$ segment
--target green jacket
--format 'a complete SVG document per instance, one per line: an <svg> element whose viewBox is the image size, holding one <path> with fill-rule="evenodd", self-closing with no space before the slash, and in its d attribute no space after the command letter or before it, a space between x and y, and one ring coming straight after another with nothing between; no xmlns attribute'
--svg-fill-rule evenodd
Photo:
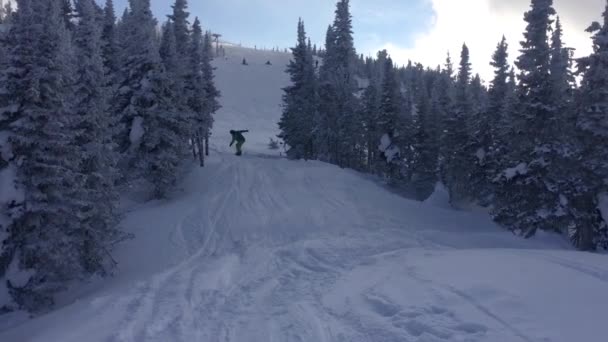
<svg viewBox="0 0 608 342"><path fill-rule="evenodd" d="M248 131L249 130L245 130L237 131L231 130L230 132L232 136L232 140L230 144L231 147L235 142L241 143L241 144L245 142L245 138L242 133L247 133Z"/></svg>

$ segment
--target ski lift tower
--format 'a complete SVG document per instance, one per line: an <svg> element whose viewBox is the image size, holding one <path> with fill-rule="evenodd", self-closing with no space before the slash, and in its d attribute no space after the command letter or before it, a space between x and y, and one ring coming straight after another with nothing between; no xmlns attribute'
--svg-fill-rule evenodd
<svg viewBox="0 0 608 342"><path fill-rule="evenodd" d="M212 34L212 36L214 38L216 45L216 56L219 56L219 40L222 35L217 33Z"/></svg>

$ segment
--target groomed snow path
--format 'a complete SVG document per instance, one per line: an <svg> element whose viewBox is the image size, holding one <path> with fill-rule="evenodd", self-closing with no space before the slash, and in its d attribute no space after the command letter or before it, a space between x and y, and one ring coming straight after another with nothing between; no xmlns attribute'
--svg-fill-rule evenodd
<svg viewBox="0 0 608 342"><path fill-rule="evenodd" d="M129 213L122 225L137 236L118 250L119 269L116 277L84 291L76 301L56 311L0 333L0 341L115 342L242 342L477 341L508 342L599 341L604 332L605 309L608 304L608 262L605 256L571 252L549 237L527 242L498 229L486 215L442 209L437 203L417 203L397 196L366 176L318 162L289 161L266 149L264 144L276 131L281 88L287 81L282 72L288 56L233 48L228 60L218 61L218 83L224 93L224 109L218 114L212 155L205 169L193 168L172 200L147 204ZM228 151L228 129L252 129L244 157L238 158ZM238 65L245 55L251 66ZM273 63L272 68L262 65L269 58Z"/></svg>

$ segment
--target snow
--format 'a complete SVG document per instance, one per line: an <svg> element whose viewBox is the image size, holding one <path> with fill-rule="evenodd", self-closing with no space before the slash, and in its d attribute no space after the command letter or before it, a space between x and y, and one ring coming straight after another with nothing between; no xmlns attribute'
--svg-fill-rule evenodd
<svg viewBox="0 0 608 342"><path fill-rule="evenodd" d="M600 212L605 222L608 223L608 193L604 193L598 196L598 209Z"/></svg>
<svg viewBox="0 0 608 342"><path fill-rule="evenodd" d="M141 116L136 116L133 120L131 127L130 134L130 138L131 146L138 146L141 142L141 140L145 133L143 123L144 125L144 120Z"/></svg>
<svg viewBox="0 0 608 342"><path fill-rule="evenodd" d="M429 198L424 201L425 205L433 206L444 209L453 209L450 203L450 199L449 192L446 186L442 182L438 182L435 187L434 191Z"/></svg>
<svg viewBox="0 0 608 342"><path fill-rule="evenodd" d="M206 168L192 168L170 200L137 205L127 212L121 225L136 237L120 246L114 255L120 266L114 278L92 283L64 295L57 310L0 331L0 341L60 341L64 342L215 341L249 342L254 341L355 341L490 341L494 342L539 341L564 342L601 340L607 304L608 266L606 255L573 252L552 238L521 239L497 227L486 214L448 209L444 187L438 185L434 195L425 203L408 200L386 190L383 186L361 174L319 162L291 161L279 157L267 148L268 137L276 132L280 100L283 68L277 59L265 73L256 64L269 58L268 53L227 48L230 59L216 62L224 108L218 116L212 142L213 149ZM228 148L230 128L251 128L243 157L234 156ZM251 62L250 68L241 69L239 64L244 55ZM0 327L7 327L7 315L0 317Z"/></svg>
<svg viewBox="0 0 608 342"><path fill-rule="evenodd" d="M526 175L528 172L528 165L525 163L521 163L516 166L515 167L506 169L503 173L504 176L509 180L510 180L520 175Z"/></svg>
<svg viewBox="0 0 608 342"><path fill-rule="evenodd" d="M20 202L23 196L23 195L17 188L16 183L16 175L14 167L10 166L0 170L0 206L4 206L13 201Z"/></svg>
<svg viewBox="0 0 608 342"><path fill-rule="evenodd" d="M476 156L480 164L483 164L484 161L486 156L486 151L483 149L485 148L479 148L476 152L475 156Z"/></svg>
<svg viewBox="0 0 608 342"><path fill-rule="evenodd" d="M11 159L13 155L9 140L10 135L8 131L0 131L0 154L4 160L9 160Z"/></svg>
<svg viewBox="0 0 608 342"><path fill-rule="evenodd" d="M398 146L393 145L391 139L388 134L384 134L381 138L381 142L379 146L379 150L383 153L388 163L390 163L394 160L398 159L400 155L400 150Z"/></svg>

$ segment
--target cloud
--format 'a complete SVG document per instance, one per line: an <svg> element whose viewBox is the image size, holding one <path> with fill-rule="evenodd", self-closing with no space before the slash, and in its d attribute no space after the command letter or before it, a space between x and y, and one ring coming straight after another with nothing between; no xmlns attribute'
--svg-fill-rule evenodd
<svg viewBox="0 0 608 342"><path fill-rule="evenodd" d="M411 47L405 48L394 42L387 42L378 48L388 50L392 57L400 64L405 64L409 59L431 67L444 63L447 51L451 53L454 63L458 62L462 44L466 42L471 52L471 60L474 71L480 73L485 80L491 80L494 71L489 64L491 56L504 33L510 45L510 58L512 62L519 53L519 42L523 37L524 26L523 13L529 9L530 0L464 0L460 1L448 0L427 0L432 2L435 15L432 19L432 28L427 32L417 35ZM555 0L555 7L561 17L564 28L564 39L567 46L576 48L576 56L587 55L591 50L591 42L588 35L584 30L593 20L599 20L605 5L605 0L566 0Z"/></svg>

